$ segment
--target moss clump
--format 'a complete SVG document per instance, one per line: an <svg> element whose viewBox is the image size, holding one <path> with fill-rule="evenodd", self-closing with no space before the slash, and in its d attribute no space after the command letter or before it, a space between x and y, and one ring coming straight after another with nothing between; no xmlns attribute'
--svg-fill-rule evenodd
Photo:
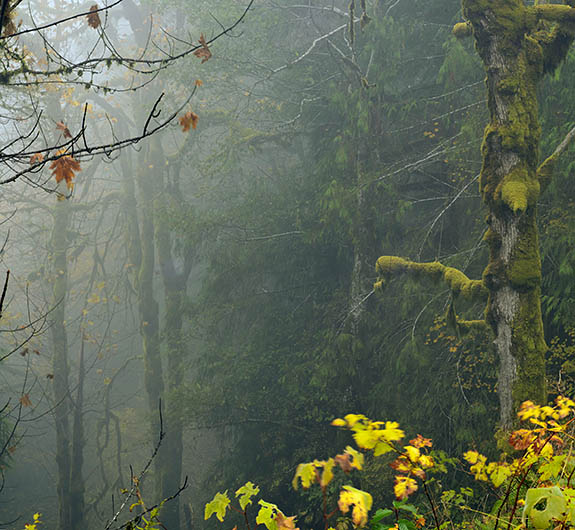
<svg viewBox="0 0 575 530"><path fill-rule="evenodd" d="M472 27L470 23L466 22L462 22L454 25L452 32L455 37L459 39L463 39L468 37L472 35Z"/></svg>
<svg viewBox="0 0 575 530"><path fill-rule="evenodd" d="M520 213L525 211L528 206L534 206L538 199L540 192L539 181L524 168L517 168L506 175L498 188L499 199L515 213Z"/></svg>

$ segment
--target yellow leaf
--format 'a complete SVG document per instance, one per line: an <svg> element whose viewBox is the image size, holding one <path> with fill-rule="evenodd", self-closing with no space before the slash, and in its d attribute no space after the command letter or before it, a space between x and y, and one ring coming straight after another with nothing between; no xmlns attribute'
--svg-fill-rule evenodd
<svg viewBox="0 0 575 530"><path fill-rule="evenodd" d="M317 479L317 476L315 468L314 463L300 463L297 468L292 483L293 488L297 490L298 484L298 477L301 481L302 487L307 490Z"/></svg>
<svg viewBox="0 0 575 530"><path fill-rule="evenodd" d="M413 478L402 476L396 476L395 479L394 492L397 499L403 500L407 498L410 494L418 490L417 482Z"/></svg>
<svg viewBox="0 0 575 530"><path fill-rule="evenodd" d="M322 488L327 486L333 478L333 469L335 462L333 458L328 459L330 460L323 462L323 470L321 474L320 485Z"/></svg>
<svg viewBox="0 0 575 530"><path fill-rule="evenodd" d="M353 506L352 515L352 521L355 527L362 527L367 523L368 517L368 513L372 505L372 498L370 494L361 490L346 485L343 487L338 500L338 506L341 512L345 514L349 512L350 507Z"/></svg>

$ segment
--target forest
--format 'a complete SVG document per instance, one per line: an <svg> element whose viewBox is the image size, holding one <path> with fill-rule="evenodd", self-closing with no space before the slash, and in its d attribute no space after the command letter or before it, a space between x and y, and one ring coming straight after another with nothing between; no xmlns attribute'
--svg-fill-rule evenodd
<svg viewBox="0 0 575 530"><path fill-rule="evenodd" d="M13 530L519 530L566 530L575 526L575 157L575 0L0 0L0 529Z"/></svg>

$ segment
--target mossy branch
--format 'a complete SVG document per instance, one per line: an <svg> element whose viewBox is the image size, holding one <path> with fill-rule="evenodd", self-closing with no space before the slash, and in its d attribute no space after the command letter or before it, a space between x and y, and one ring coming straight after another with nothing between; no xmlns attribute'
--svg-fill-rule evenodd
<svg viewBox="0 0 575 530"><path fill-rule="evenodd" d="M537 176L539 181L541 192L543 192L549 185L552 179L555 166L559 158L569 146L575 137L575 126L568 133L552 154L540 165L537 171Z"/></svg>
<svg viewBox="0 0 575 530"><path fill-rule="evenodd" d="M462 272L455 268L446 266L438 262L421 263L408 260L395 256L382 256L377 260L376 269L379 279L374 286L376 290L383 288L386 280L391 276L403 274L409 274L415 277L423 276L428 278L435 282L444 282L451 290L454 297L462 296L462 297L473 300L487 298L488 291L481 280L471 280Z"/></svg>
<svg viewBox="0 0 575 530"><path fill-rule="evenodd" d="M534 12L538 20L555 23L562 25L566 30L575 31L575 8L571 5L547 4L532 6L530 9Z"/></svg>
<svg viewBox="0 0 575 530"><path fill-rule="evenodd" d="M450 304L445 318L448 328L454 330L459 338L477 332L484 332L488 330L488 326L485 319L479 320L466 320L459 317L456 313L453 299Z"/></svg>

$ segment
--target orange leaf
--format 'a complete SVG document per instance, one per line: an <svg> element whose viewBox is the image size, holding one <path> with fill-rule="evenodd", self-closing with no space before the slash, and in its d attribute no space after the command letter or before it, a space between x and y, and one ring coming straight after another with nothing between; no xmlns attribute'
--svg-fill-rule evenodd
<svg viewBox="0 0 575 530"><path fill-rule="evenodd" d="M202 59L201 64L206 62L213 56L208 46L203 33L200 35L199 42L201 47L195 50L193 53L196 57Z"/></svg>
<svg viewBox="0 0 575 530"><path fill-rule="evenodd" d="M41 153L36 153L32 155L31 155L29 163L32 165L42 162L44 159L44 155Z"/></svg>
<svg viewBox="0 0 575 530"><path fill-rule="evenodd" d="M62 132L65 139L66 138L72 138L72 136L69 130L65 124L61 121L56 123L56 129Z"/></svg>
<svg viewBox="0 0 575 530"><path fill-rule="evenodd" d="M201 87L203 85L203 81L199 79L198 78L195 82L195 86L197 87Z"/></svg>
<svg viewBox="0 0 575 530"><path fill-rule="evenodd" d="M278 530L298 530L300 529L295 527L295 516L289 517L285 517L282 512L278 512L275 518L277 525Z"/></svg>
<svg viewBox="0 0 575 530"><path fill-rule="evenodd" d="M422 437L419 433L416 438L412 439L409 443L413 446L417 448L430 447L432 447L432 441L433 440Z"/></svg>
<svg viewBox="0 0 575 530"><path fill-rule="evenodd" d="M75 173L81 171L81 167L78 161L75 160L72 156L63 154L61 151L57 153L61 157L53 161L50 167L57 183L58 183L65 179L67 189L72 190L74 185L73 180L75 176Z"/></svg>
<svg viewBox="0 0 575 530"><path fill-rule="evenodd" d="M93 28L96 29L101 26L101 21L98 12L97 12L99 8L97 4L95 4L90 7L90 12L86 17L88 21L88 25Z"/></svg>
<svg viewBox="0 0 575 530"><path fill-rule="evenodd" d="M199 120L199 116L192 111L188 111L184 116L180 117L179 122L182 127L182 131L185 132L189 131L191 126L195 130L197 126Z"/></svg>
<svg viewBox="0 0 575 530"><path fill-rule="evenodd" d="M31 401L28 393L26 393L21 396L19 400L20 404L24 407L28 407L32 406L32 402Z"/></svg>

